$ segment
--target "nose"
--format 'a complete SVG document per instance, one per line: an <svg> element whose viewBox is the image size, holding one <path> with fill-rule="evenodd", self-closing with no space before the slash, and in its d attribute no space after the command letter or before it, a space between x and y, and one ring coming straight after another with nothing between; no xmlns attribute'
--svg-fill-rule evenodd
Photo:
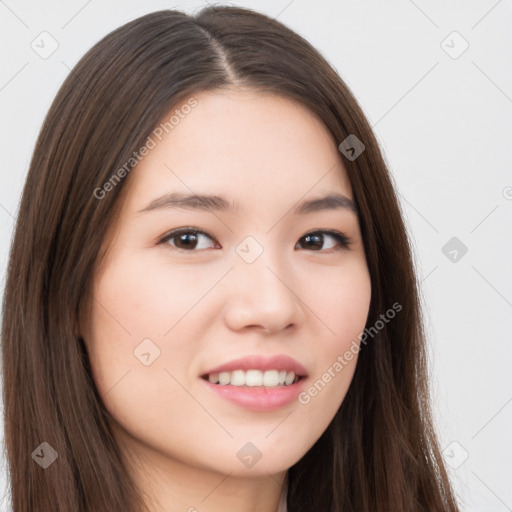
<svg viewBox="0 0 512 512"><path fill-rule="evenodd" d="M300 298L299 281L283 263L278 257L270 258L267 250L255 262L247 263L242 260L236 262L227 289L228 296L225 304L224 315L227 325L233 330L255 329L270 333L278 332L296 326L301 322L303 315L302 302Z"/></svg>

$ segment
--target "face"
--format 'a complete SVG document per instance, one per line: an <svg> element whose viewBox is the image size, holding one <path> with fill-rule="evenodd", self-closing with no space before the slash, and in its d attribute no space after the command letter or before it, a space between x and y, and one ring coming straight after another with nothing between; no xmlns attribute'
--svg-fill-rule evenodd
<svg viewBox="0 0 512 512"><path fill-rule="evenodd" d="M370 280L357 216L350 206L354 196L336 144L319 119L306 109L288 99L247 89L196 93L197 105L168 132L153 137L155 144L128 177L120 215L104 245L109 249L95 274L89 314L82 331L93 369L93 376L120 442L130 445L131 453L198 469L241 475L266 475L286 470L300 459L325 431L344 399L357 363L356 337L364 330L370 303ZM340 357L352 348L353 358L340 364ZM215 198L185 199L191 194Z"/></svg>

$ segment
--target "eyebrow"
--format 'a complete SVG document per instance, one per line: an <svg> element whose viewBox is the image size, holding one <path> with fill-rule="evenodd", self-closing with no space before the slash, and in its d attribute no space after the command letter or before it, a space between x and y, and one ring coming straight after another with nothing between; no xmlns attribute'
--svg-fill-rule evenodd
<svg viewBox="0 0 512 512"><path fill-rule="evenodd" d="M229 201L223 197L217 195L187 194L174 192L166 194L153 200L142 209L137 212L138 213L164 209L177 209L196 210L210 212L234 212L239 211L239 205ZM295 208L294 213L301 215L321 211L336 209L345 209L351 211L357 215L358 210L354 201L346 196L337 193L333 193L323 197L305 201L301 203Z"/></svg>

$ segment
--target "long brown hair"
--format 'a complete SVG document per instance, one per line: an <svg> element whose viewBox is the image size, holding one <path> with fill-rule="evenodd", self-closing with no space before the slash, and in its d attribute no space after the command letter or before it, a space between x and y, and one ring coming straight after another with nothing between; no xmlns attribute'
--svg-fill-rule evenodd
<svg viewBox="0 0 512 512"><path fill-rule="evenodd" d="M103 38L75 66L60 89L42 126L25 184L11 250L3 305L2 342L6 447L10 473L13 512L95 512L100 511L139 512L145 503L128 474L107 422L107 412L94 385L84 340L79 335L80 312L88 299L92 274L101 259L100 248L118 210L122 190L131 172L98 201L97 193L142 145L171 108L195 93L237 85L277 93L299 102L318 115L338 145L352 133L365 144L365 150L354 161L340 155L353 187L372 285L372 296L367 326L373 326L383 312L397 301L403 310L362 348L351 386L337 414L317 443L289 471L288 512L458 511L432 423L427 384L427 361L417 282L408 238L394 188L373 132L352 93L326 60L304 39L275 20L248 9L218 6L204 9L194 16L170 10L151 13L124 25ZM58 454L57 462L43 470L33 459L33 451L46 441Z"/></svg>

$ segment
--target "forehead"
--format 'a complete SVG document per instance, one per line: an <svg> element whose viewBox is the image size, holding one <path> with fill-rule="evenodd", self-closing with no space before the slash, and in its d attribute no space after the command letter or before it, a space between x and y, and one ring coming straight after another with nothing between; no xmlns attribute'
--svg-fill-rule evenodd
<svg viewBox="0 0 512 512"><path fill-rule="evenodd" d="M256 203L279 200L282 206L285 197L297 200L310 192L323 193L334 190L351 197L350 182L333 137L318 117L302 105L283 96L246 89L229 89L214 91L204 91L194 94L195 105L192 109L182 107L190 103L189 98L174 106L150 136L153 142L152 148L132 171L127 199L135 209L162 192L179 191L190 193L217 193L231 198L242 205L251 199Z"/></svg>

